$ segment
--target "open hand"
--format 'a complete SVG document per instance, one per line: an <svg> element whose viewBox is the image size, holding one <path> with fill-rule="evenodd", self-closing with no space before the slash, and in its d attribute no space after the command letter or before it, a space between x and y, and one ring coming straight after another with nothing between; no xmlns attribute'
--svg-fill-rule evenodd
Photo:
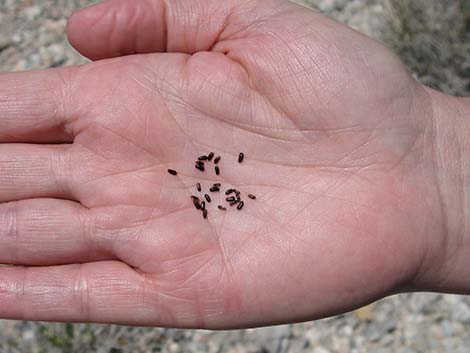
<svg viewBox="0 0 470 353"><path fill-rule="evenodd" d="M439 208L439 192L433 172L432 121L428 92L410 77L397 58L378 43L311 10L283 1L148 0L136 1L113 0L74 14L68 28L71 41L81 53L97 61L84 66L23 73L0 74L0 262L17 266L0 267L0 317L16 319L95 322L182 327L231 328L315 319L349 310L408 287L433 249L440 246L444 220ZM206 220L190 200L199 181L205 191L214 183L222 183L222 191L212 195ZM212 152L220 156L220 175L215 175L211 161L203 173L193 166L198 156ZM242 211L226 205L223 190L236 187L245 201ZM246 155L242 164L236 161L241 151ZM168 168L177 170L178 176L169 175ZM257 195L256 201L245 196L250 193ZM227 211L216 209L219 204L227 207Z"/></svg>

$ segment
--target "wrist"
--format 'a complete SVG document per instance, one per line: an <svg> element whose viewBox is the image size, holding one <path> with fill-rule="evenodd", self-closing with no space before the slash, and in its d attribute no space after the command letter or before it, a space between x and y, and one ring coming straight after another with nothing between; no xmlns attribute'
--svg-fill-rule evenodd
<svg viewBox="0 0 470 353"><path fill-rule="evenodd" d="M451 97L428 88L424 88L428 94L432 114L429 118L430 132L433 158L432 173L434 177L443 220L442 232L438 241L430 240L434 245L426 255L418 272L412 286L414 290L462 293L470 294L470 99L464 98Z"/></svg>

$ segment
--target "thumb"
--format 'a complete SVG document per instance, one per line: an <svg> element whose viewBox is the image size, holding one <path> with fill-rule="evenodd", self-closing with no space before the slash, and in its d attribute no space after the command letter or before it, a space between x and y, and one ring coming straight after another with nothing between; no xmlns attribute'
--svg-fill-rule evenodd
<svg viewBox="0 0 470 353"><path fill-rule="evenodd" d="M75 12L69 20L67 31L70 43L83 55L93 60L120 56L124 55L157 52L178 52L191 53L210 50L226 27L231 14L235 12L235 7L244 9L249 14L248 8L254 8L257 1L245 1L229 0L221 2L217 0L203 0L199 1L189 0L109 0ZM265 5L272 1L264 1Z"/></svg>

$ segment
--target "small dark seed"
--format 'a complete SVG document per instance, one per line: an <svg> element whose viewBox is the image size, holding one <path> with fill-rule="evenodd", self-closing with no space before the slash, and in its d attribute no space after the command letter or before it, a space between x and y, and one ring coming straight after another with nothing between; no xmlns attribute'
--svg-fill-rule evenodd
<svg viewBox="0 0 470 353"><path fill-rule="evenodd" d="M195 168L201 171L204 171L205 170L204 166L202 166L197 164L196 163Z"/></svg>
<svg viewBox="0 0 470 353"><path fill-rule="evenodd" d="M198 182L196 185L197 191L201 192L202 188L201 189L201 184Z"/></svg>
<svg viewBox="0 0 470 353"><path fill-rule="evenodd" d="M205 165L204 162L200 161L196 161L195 164L197 165L204 166Z"/></svg>
<svg viewBox="0 0 470 353"><path fill-rule="evenodd" d="M208 159L208 157L204 155L203 156L199 156L198 159L199 161L203 161Z"/></svg>
<svg viewBox="0 0 470 353"><path fill-rule="evenodd" d="M212 152L210 152L207 157L207 160L210 161L211 161L214 156L214 153Z"/></svg>
<svg viewBox="0 0 470 353"><path fill-rule="evenodd" d="M177 175L177 171L172 169L168 169L168 173L172 175Z"/></svg>
<svg viewBox="0 0 470 353"><path fill-rule="evenodd" d="M220 188L218 187L211 187L209 190L212 192L219 192L220 190Z"/></svg>
<svg viewBox="0 0 470 353"><path fill-rule="evenodd" d="M233 206L239 203L239 201L237 200L234 201L229 203L230 206Z"/></svg>
<svg viewBox="0 0 470 353"><path fill-rule="evenodd" d="M204 196L208 203L212 202L211 201L211 199L209 195L207 194L204 195Z"/></svg>
<svg viewBox="0 0 470 353"><path fill-rule="evenodd" d="M237 199L233 196L226 198L227 203L228 202L232 202L236 200Z"/></svg>
<svg viewBox="0 0 470 353"><path fill-rule="evenodd" d="M215 171L216 175L219 175L220 174L220 170L218 166L215 166Z"/></svg>
<svg viewBox="0 0 470 353"><path fill-rule="evenodd" d="M252 194L249 194L247 195L250 199L255 200L256 198L256 196Z"/></svg>
<svg viewBox="0 0 470 353"><path fill-rule="evenodd" d="M244 202L242 201L238 204L237 209L237 210L241 210L243 208L244 204Z"/></svg>
<svg viewBox="0 0 470 353"><path fill-rule="evenodd" d="M214 164L219 164L217 163L221 160L221 156L217 156L214 160Z"/></svg>
<svg viewBox="0 0 470 353"><path fill-rule="evenodd" d="M191 195L191 199L194 201L195 200L199 201L199 198L196 196L195 195Z"/></svg>
<svg viewBox="0 0 470 353"><path fill-rule="evenodd" d="M234 190L236 189L229 189L225 191L225 195L228 195L236 191Z"/></svg>
<svg viewBox="0 0 470 353"><path fill-rule="evenodd" d="M197 210L198 208L198 210L201 209L201 205L198 200L194 200L193 203Z"/></svg>
<svg viewBox="0 0 470 353"><path fill-rule="evenodd" d="M244 159L244 155L243 153L239 153L238 160L239 163L242 163Z"/></svg>
<svg viewBox="0 0 470 353"><path fill-rule="evenodd" d="M212 185L214 186L212 187L216 187L220 188L221 187L221 183L216 183Z"/></svg>
<svg viewBox="0 0 470 353"><path fill-rule="evenodd" d="M219 210L226 211L226 208L220 205L218 207Z"/></svg>
<svg viewBox="0 0 470 353"><path fill-rule="evenodd" d="M205 201L203 201L199 204L201 205L201 209L204 210L206 206L206 205Z"/></svg>
<svg viewBox="0 0 470 353"><path fill-rule="evenodd" d="M206 219L207 217L207 213L208 213L207 209L204 209L203 212L203 218Z"/></svg>

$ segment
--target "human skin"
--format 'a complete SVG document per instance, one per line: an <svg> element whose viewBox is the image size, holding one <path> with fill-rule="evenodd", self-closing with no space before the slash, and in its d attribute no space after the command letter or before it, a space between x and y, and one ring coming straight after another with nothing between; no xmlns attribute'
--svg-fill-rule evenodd
<svg viewBox="0 0 470 353"><path fill-rule="evenodd" d="M469 103L467 99L450 97L429 89L412 79L396 56L376 42L311 10L283 1L147 0L136 1L112 0L74 14L68 25L69 40L81 54L98 61L82 66L21 73L0 74L0 262L15 266L0 267L0 317L10 319L106 323L215 329L247 327L310 320L345 312L396 292L425 290L470 293L470 256L468 207ZM217 194L205 221L189 200L198 180L206 187L215 182L258 196L256 200L246 199L244 210L217 211ZM203 174L194 168L194 159L211 151L221 155L219 178L208 167ZM235 162L240 151L247 156L242 164ZM167 173L168 167L178 170L178 177Z"/></svg>

